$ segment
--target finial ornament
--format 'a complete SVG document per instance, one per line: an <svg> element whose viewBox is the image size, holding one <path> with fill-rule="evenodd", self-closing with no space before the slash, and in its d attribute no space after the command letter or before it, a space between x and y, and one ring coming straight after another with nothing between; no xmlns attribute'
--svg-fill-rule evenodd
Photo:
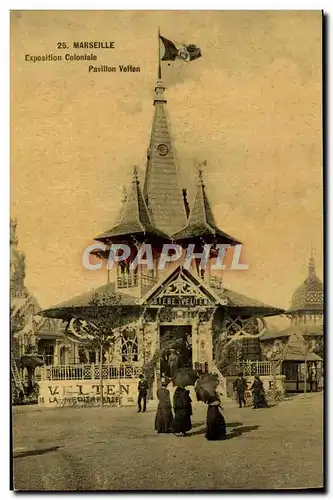
<svg viewBox="0 0 333 500"><path fill-rule="evenodd" d="M198 169L198 173L199 183L200 185L204 185L203 178L203 167L207 165L207 161L205 160L201 163L199 163Z"/></svg>
<svg viewBox="0 0 333 500"><path fill-rule="evenodd" d="M309 277L311 277L315 276L315 266L314 253L313 248L312 241L311 239L310 257L308 266L309 270Z"/></svg>
<svg viewBox="0 0 333 500"><path fill-rule="evenodd" d="M122 200L124 204L127 200L127 190L125 186L123 186L123 200Z"/></svg>

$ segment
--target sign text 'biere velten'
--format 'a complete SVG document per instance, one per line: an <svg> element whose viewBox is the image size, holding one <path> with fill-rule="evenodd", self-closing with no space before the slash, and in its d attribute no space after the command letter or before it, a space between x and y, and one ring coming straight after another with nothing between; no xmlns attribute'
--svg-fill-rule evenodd
<svg viewBox="0 0 333 500"><path fill-rule="evenodd" d="M192 296L187 297L175 296L163 296L161 297L155 297L150 301L150 305L165 306L184 307L203 306L207 306L212 305L208 299Z"/></svg>

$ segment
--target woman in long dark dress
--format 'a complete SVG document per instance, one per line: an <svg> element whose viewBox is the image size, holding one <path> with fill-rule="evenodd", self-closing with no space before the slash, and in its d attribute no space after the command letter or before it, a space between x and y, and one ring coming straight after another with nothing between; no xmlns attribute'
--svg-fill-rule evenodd
<svg viewBox="0 0 333 500"><path fill-rule="evenodd" d="M179 434L184 437L188 431L192 428L191 420L192 410L191 400L190 396L189 391L182 387L177 387L174 394L173 403L175 417L172 424L172 432L175 434Z"/></svg>
<svg viewBox="0 0 333 500"><path fill-rule="evenodd" d="M155 430L159 433L171 433L171 426L173 419L172 409L169 390L167 389L168 381L162 382L162 387L157 390L158 405L157 410L155 421Z"/></svg>
<svg viewBox="0 0 333 500"><path fill-rule="evenodd" d="M253 400L253 407L254 409L261 408L266 408L268 407L263 386L263 383L260 379L259 375L256 375L253 383L251 387Z"/></svg>
<svg viewBox="0 0 333 500"><path fill-rule="evenodd" d="M216 395L207 397L206 401L205 401L208 406L207 412L206 431L206 440L220 440L226 438L226 425L225 420L223 416L221 407L220 400L217 393L214 394Z"/></svg>

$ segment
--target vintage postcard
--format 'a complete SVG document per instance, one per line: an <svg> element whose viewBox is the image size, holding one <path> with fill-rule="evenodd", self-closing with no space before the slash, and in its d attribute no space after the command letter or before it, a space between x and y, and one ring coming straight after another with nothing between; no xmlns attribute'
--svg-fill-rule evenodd
<svg viewBox="0 0 333 500"><path fill-rule="evenodd" d="M12 10L11 15L11 200L10 245L12 448L12 489L23 491L169 491L322 489L324 484L323 443L324 346L323 269L322 20L321 11L36 11Z"/></svg>

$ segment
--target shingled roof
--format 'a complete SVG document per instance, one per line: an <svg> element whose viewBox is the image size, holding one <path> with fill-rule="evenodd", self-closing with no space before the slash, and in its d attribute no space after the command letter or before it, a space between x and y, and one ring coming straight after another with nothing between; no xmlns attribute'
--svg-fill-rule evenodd
<svg viewBox="0 0 333 500"><path fill-rule="evenodd" d="M152 236L157 237L163 240L169 240L168 236L152 225L148 211L139 183L137 167L134 167L133 179L129 193L125 202L122 217L117 225L104 233L95 238L95 240L104 242L107 241L116 243L132 236L138 239L141 237Z"/></svg>
<svg viewBox="0 0 333 500"><path fill-rule="evenodd" d="M38 314L43 317L67 320L76 317L89 318L89 310L93 305L94 299L98 299L103 306L108 307L114 307L119 309L119 311L123 310L125 315L132 316L130 315L138 316L141 309L137 304L136 298L127 294L115 292L115 286L114 282L98 287L52 307L39 312Z"/></svg>
<svg viewBox="0 0 333 500"><path fill-rule="evenodd" d="M258 314L258 315L267 317L272 316L283 314L285 312L283 309L268 305L257 300L225 288L224 287L223 292L216 291L218 294L228 299L229 305L235 312L246 315L247 311Z"/></svg>
<svg viewBox="0 0 333 500"><path fill-rule="evenodd" d="M322 324L317 324L310 323L306 324L291 325L287 328L279 331L278 330L270 331L261 337L261 340L265 341L268 340L272 340L280 338L289 337L294 334L305 336L323 336L323 330L324 328Z"/></svg>
<svg viewBox="0 0 333 500"><path fill-rule="evenodd" d="M220 243L234 245L241 243L233 237L224 232L217 227L210 203L207 196L203 180L202 171L200 168L199 173L199 182L193 206L190 213L186 227L172 236L175 241L192 239L204 236L207 241L207 237L212 237L216 243Z"/></svg>
<svg viewBox="0 0 333 500"><path fill-rule="evenodd" d="M286 346L283 353L283 361L297 361L302 362L306 359L308 361L322 361L322 358L316 353L311 351L307 352L308 351L302 338L303 337L298 334L293 333L290 337ZM274 355L271 359L275 359Z"/></svg>
<svg viewBox="0 0 333 500"><path fill-rule="evenodd" d="M170 133L166 109L166 100L164 96L164 92L165 88L162 82L158 81L155 88L155 97L154 102L155 110L151 134L150 143L147 154L147 164L144 188L144 195L149 211L152 223L160 230L169 235L171 235L178 231L186 225L186 215L184 201L179 179L178 169Z"/></svg>
<svg viewBox="0 0 333 500"><path fill-rule="evenodd" d="M319 313L323 312L324 303L323 294L324 289L322 281L316 276L315 263L313 255L311 254L308 266L308 277L304 281L301 286L299 286L293 294L291 308L287 312L291 314L296 313L300 314L308 312L309 313L314 312Z"/></svg>

